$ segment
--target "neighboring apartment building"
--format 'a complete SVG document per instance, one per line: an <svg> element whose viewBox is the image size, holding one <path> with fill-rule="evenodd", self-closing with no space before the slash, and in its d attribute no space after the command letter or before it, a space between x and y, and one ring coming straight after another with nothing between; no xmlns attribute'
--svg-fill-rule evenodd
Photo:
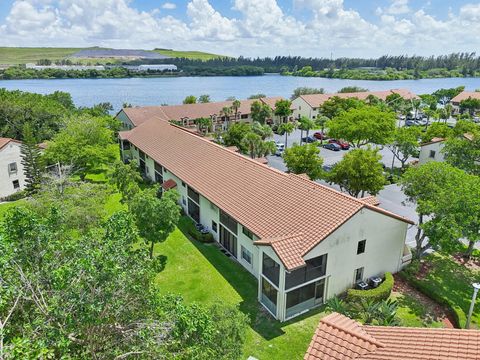
<svg viewBox="0 0 480 360"><path fill-rule="evenodd" d="M438 328L427 328L376 326L364 325L343 315L337 313L333 313L321 319L303 360L402 360L406 359L419 360L480 360L480 330Z"/></svg>
<svg viewBox="0 0 480 360"><path fill-rule="evenodd" d="M443 151L445 144L446 139L437 137L430 141L425 143L420 144L419 164L424 164L431 161L444 162L445 158ZM466 139L472 141L473 139L473 134L466 133L462 135Z"/></svg>
<svg viewBox="0 0 480 360"><path fill-rule="evenodd" d="M283 173L205 139L169 122L153 117L130 130L119 133L123 159L137 159L141 171L152 180L161 184L164 191L175 187L180 195L180 203L185 212L196 222L208 227L217 243L223 248L258 280L258 300L275 318L284 321L322 304L329 298L350 288L358 281L389 272L398 272L412 256L405 242L407 228L411 221L375 206L375 197L357 199L307 179L300 175Z"/></svg>
<svg viewBox="0 0 480 360"><path fill-rule="evenodd" d="M228 118L223 113L223 108L232 106L232 101L176 105L168 106L153 106L125 108L119 111L116 117L122 124L123 129L131 129L141 124L147 120L153 118L166 121L178 121L183 127L195 128L195 120L199 118L211 118L213 125L213 130L225 130L228 124L236 121L251 122L251 106L254 101L258 101L269 106L273 111L275 108L275 103L284 98L278 97L256 99L242 100L235 119L235 114L234 110ZM272 122L278 122L282 121L278 117L274 116ZM294 120L292 117L287 120Z"/></svg>
<svg viewBox="0 0 480 360"><path fill-rule="evenodd" d="M20 153L21 142L10 138L0 138L0 198L3 198L23 189L25 185L25 177L22 164L21 163L21 151Z"/></svg>
<svg viewBox="0 0 480 360"><path fill-rule="evenodd" d="M292 105L294 109L294 118L297 119L303 116L314 119L319 115L319 107L326 101L332 97L337 96L341 98L357 98L361 100L366 100L371 95L385 101L388 96L395 93L401 95L404 99L409 100L418 98L415 94L405 89L391 89L393 90L379 91L374 91L350 93L319 94L302 95L293 100Z"/></svg>
<svg viewBox="0 0 480 360"><path fill-rule="evenodd" d="M480 100L480 92L476 91L477 92L465 91L464 91L453 98L452 97L451 104L452 105L454 114L456 114L460 113L460 104L463 100L467 100L469 98L476 99Z"/></svg>

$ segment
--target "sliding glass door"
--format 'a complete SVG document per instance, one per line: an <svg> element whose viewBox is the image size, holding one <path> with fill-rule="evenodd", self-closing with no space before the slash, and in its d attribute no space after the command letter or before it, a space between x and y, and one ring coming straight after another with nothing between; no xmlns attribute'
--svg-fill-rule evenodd
<svg viewBox="0 0 480 360"><path fill-rule="evenodd" d="M236 236L235 236L222 225L220 223L220 242L223 247L228 251L236 258L237 258L237 240Z"/></svg>

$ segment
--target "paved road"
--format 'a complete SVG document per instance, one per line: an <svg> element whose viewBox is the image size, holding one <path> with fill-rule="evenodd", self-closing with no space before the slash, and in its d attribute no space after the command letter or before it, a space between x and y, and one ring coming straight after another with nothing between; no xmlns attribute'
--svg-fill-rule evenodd
<svg viewBox="0 0 480 360"><path fill-rule="evenodd" d="M380 202L380 207L406 217L416 222L419 220L415 209L415 205L407 202L406 197L398 185L393 184L385 187L377 196ZM348 151L339 151L337 152L321 148L320 153L324 160L324 166L331 166L341 160ZM287 170L282 157L270 156L268 158L270 166L282 171ZM386 148L380 148L383 163L388 167L392 165L393 156L392 152ZM414 238L417 228L416 226L409 226L406 242L409 246L414 246L415 243ZM296 130L288 137L288 148L294 143L300 143L300 131ZM341 191L337 185L329 184L322 180L317 182ZM285 142L285 136L274 135L274 141ZM400 164L397 160L394 165L399 166ZM412 157L409 161L414 160Z"/></svg>

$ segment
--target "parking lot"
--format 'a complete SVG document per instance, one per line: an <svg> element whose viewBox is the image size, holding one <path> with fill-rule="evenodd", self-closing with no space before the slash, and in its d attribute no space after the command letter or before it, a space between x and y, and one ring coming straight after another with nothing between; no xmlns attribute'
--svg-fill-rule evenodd
<svg viewBox="0 0 480 360"><path fill-rule="evenodd" d="M406 197L398 185L393 184L385 187L377 196L380 202L380 207L406 217L416 222L418 218L414 205L406 202ZM349 150L335 151L328 150L320 147L320 155L324 160L324 167L329 167L340 161ZM269 166L285 172L287 169L282 157L276 156L268 156ZM392 152L388 148L384 147L379 149L383 162L387 168L391 167L393 156ZM406 243L411 246L415 245L414 237L417 229L416 226L409 226ZM300 143L300 130L295 130L288 138L288 148L294 143ZM283 143L285 142L285 135L274 135L274 140ZM318 182L327 186L340 190L337 185L331 184L319 179ZM400 166L400 162L396 161L394 166ZM310 131L310 136L316 131ZM408 160L411 161L416 159L414 157Z"/></svg>

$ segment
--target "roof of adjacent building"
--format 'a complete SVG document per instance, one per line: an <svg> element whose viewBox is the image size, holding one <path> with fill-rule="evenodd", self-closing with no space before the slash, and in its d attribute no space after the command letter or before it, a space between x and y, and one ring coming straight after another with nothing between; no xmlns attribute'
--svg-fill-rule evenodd
<svg viewBox="0 0 480 360"><path fill-rule="evenodd" d="M11 142L15 142L19 144L21 144L21 141L10 138L6 138L0 137L0 149L1 149L9 143Z"/></svg>
<svg viewBox="0 0 480 360"><path fill-rule="evenodd" d="M472 330L437 328L410 328L404 327L370 326L363 325L343 315L337 313L333 313L321 319L305 355L304 360L348 360L352 359L367 360L478 360L480 356L480 331Z"/></svg>
<svg viewBox="0 0 480 360"><path fill-rule="evenodd" d="M464 91L462 92L453 98L452 98L451 102L458 103L469 98L478 99L480 100L480 92L475 91Z"/></svg>
<svg viewBox="0 0 480 360"><path fill-rule="evenodd" d="M155 118L168 121L171 120L179 121L186 118L191 119L195 119L203 117L209 117L214 115L219 116L223 116L222 112L223 108L232 106L232 101L225 101L221 102L201 103L164 106L132 107L122 109L134 125L137 126L150 119ZM240 106L238 110L239 114L250 114L252 102L259 101L269 106L274 109L276 101L284 99L281 97L269 97L271 98L249 99L240 101Z"/></svg>
<svg viewBox="0 0 480 360"><path fill-rule="evenodd" d="M365 100L371 95L372 95L385 101L388 96L394 94L398 94L402 96L406 100L414 99L418 98L418 96L406 89L391 89L393 90L377 91L358 92L352 93L344 93L322 94L315 94L301 95L300 97L306 102L313 108L316 108L332 97L336 96L342 98L356 98L360 100Z"/></svg>
<svg viewBox="0 0 480 360"><path fill-rule="evenodd" d="M435 137L430 140L430 141L423 143L420 144L420 146L424 146L442 142L446 141L446 138L440 137ZM464 133L463 136L466 139L470 141L473 141L475 137L474 134L468 133Z"/></svg>
<svg viewBox="0 0 480 360"><path fill-rule="evenodd" d="M304 265L303 256L316 245L362 209L369 209L408 222L409 220L328 187L309 180L297 175L284 173L202 138L168 122L152 119L131 130L120 133L120 138L128 140L160 164L251 231L261 240L257 244L272 246L285 267L290 270Z"/></svg>

